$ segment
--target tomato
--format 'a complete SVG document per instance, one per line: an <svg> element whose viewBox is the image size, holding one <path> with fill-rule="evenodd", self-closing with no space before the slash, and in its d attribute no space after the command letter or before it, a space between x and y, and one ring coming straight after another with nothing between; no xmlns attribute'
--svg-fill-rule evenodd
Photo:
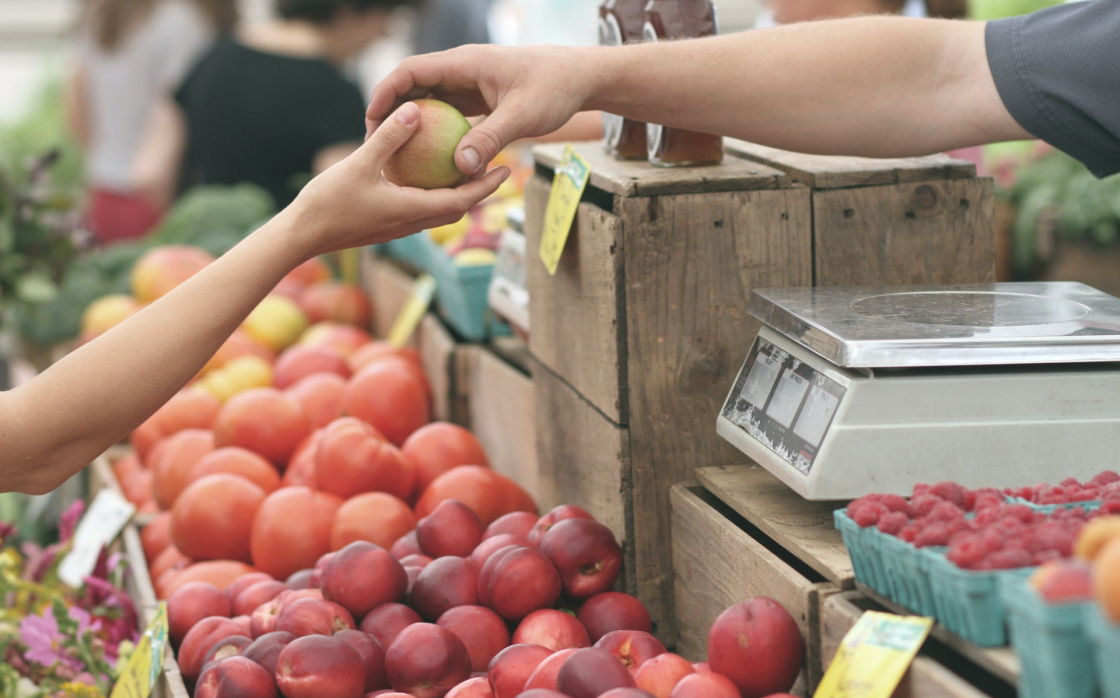
<svg viewBox="0 0 1120 698"><path fill-rule="evenodd" d="M152 500L152 483L154 476L152 472L145 468L140 468L134 471L126 473L123 478L118 478L118 483L127 500L138 506Z"/></svg>
<svg viewBox="0 0 1120 698"><path fill-rule="evenodd" d="M317 483L315 478L316 466L315 461L318 445L324 430L318 429L305 439L295 451L281 480L281 487L303 486L312 489L317 489Z"/></svg>
<svg viewBox="0 0 1120 698"><path fill-rule="evenodd" d="M186 429L210 429L221 407L221 403L211 394L200 389L188 388L176 394L155 413L155 418L163 436L169 436Z"/></svg>
<svg viewBox="0 0 1120 698"><path fill-rule="evenodd" d="M342 401L347 382L342 376L332 373L319 373L305 377L284 391L299 402L308 418L312 429L320 429L341 416Z"/></svg>
<svg viewBox="0 0 1120 698"><path fill-rule="evenodd" d="M172 544L166 547L162 552L157 555L150 565L149 573L152 579L157 579L166 572L178 570L184 568L193 562L191 559L182 553Z"/></svg>
<svg viewBox="0 0 1120 698"><path fill-rule="evenodd" d="M285 350L275 362L273 383L276 388L283 390L305 378L320 373L332 373L348 379L351 373L347 362L342 355L332 348L324 346L315 346L295 345Z"/></svg>
<svg viewBox="0 0 1120 698"><path fill-rule="evenodd" d="M161 584L157 590L159 598L166 599L180 587L188 583L196 581L204 581L212 584L225 591L235 581L243 576L258 571L251 566L241 562L225 560L214 560L195 563L175 573Z"/></svg>
<svg viewBox="0 0 1120 698"><path fill-rule="evenodd" d="M381 492L371 492L356 496L348 500L339 508L332 526L331 535L331 550L336 551L355 541L368 541L388 550L397 539L416 527L416 518L408 505L397 497Z"/></svg>
<svg viewBox="0 0 1120 698"><path fill-rule="evenodd" d="M429 422L430 418L428 387L418 380L406 366L403 360L385 360L376 362L364 369L350 380L343 397L343 412L369 423L385 436L393 445L400 446L414 432Z"/></svg>
<svg viewBox="0 0 1120 698"><path fill-rule="evenodd" d="M258 388L244 391L234 396L223 406L214 423L215 446L238 446L255 452L282 467L286 464L291 454L311 430L309 421L298 401L273 388Z"/></svg>
<svg viewBox="0 0 1120 698"><path fill-rule="evenodd" d="M201 370L199 375L204 375L213 370L221 368L236 359L246 356L256 356L266 361L270 364L276 360L276 353L263 343L255 339L242 329L237 329L227 339Z"/></svg>
<svg viewBox="0 0 1120 698"><path fill-rule="evenodd" d="M371 318L371 311L369 302L362 290L354 285L331 281L310 284L302 291L298 299L299 305L312 322L328 321L368 328Z"/></svg>
<svg viewBox="0 0 1120 698"><path fill-rule="evenodd" d="M427 380L418 351L413 348L399 348L385 341L377 340L359 346L347 360L352 373L356 374L365 368L381 360L394 358L403 360L421 382L427 384Z"/></svg>
<svg viewBox="0 0 1120 698"><path fill-rule="evenodd" d="M130 443L138 456L146 463L148 462L148 455L155 444L163 438L162 432L155 414L154 414L134 429L130 436Z"/></svg>
<svg viewBox="0 0 1120 698"><path fill-rule="evenodd" d="M489 467L490 463L483 447L471 432L460 426L443 422L435 422L422 427L411 435L402 446L402 452L412 460L417 472L417 492L421 492L440 475L460 465L476 465Z"/></svg>
<svg viewBox="0 0 1120 698"><path fill-rule="evenodd" d="M164 439L151 450L152 461L151 468L153 472L152 493L156 501L162 509L170 509L181 492L189 483L192 470L203 457L214 450L214 436L211 431L199 429L186 429Z"/></svg>
<svg viewBox="0 0 1120 698"><path fill-rule="evenodd" d="M536 505L530 496L511 480L485 467L468 465L454 468L436 478L424 491L416 504L415 511L417 518L425 517L444 500L455 499L472 508L486 525L505 514L517 511L537 512Z"/></svg>
<svg viewBox="0 0 1120 698"><path fill-rule="evenodd" d="M171 545L170 530L171 512L162 512L151 519L149 523L141 530L140 535L146 561L151 566L155 558L164 550Z"/></svg>
<svg viewBox="0 0 1120 698"><path fill-rule="evenodd" d="M410 497L415 485L415 470L411 461L364 422L351 418L342 418L325 427L315 455L315 479L321 490L346 498L366 492L386 492L402 499Z"/></svg>
<svg viewBox="0 0 1120 698"><path fill-rule="evenodd" d="M328 493L317 492L305 487L286 487L268 495L258 510L252 527L251 542L252 559L257 567L277 579L285 579L294 572L313 567L319 557L330 551L330 533L335 516L344 500Z"/></svg>
<svg viewBox="0 0 1120 698"><path fill-rule="evenodd" d="M240 475L216 474L205 476L188 486L177 500L172 511L171 536L176 548L195 560L236 560L246 562L250 561L250 536L255 514L266 496L265 491Z"/></svg>
<svg viewBox="0 0 1120 698"><path fill-rule="evenodd" d="M314 257L302 263L286 275L283 280L297 282L302 286L331 280L332 274L329 266L321 257Z"/></svg>
<svg viewBox="0 0 1120 698"><path fill-rule="evenodd" d="M280 476L275 467L267 460L249 450L237 447L222 447L204 456L192 469L190 481L194 482L205 476L222 473L241 476L260 487L267 495L280 487Z"/></svg>

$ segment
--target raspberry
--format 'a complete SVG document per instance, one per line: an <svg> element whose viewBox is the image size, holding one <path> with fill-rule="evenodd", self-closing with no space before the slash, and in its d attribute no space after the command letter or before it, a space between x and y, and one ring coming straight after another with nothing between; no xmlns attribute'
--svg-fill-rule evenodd
<svg viewBox="0 0 1120 698"><path fill-rule="evenodd" d="M985 559L987 565L986 569L1014 569L1031 566L1033 561L1033 557L1026 549L1019 547L1005 547L1004 549L990 553Z"/></svg>
<svg viewBox="0 0 1120 698"><path fill-rule="evenodd" d="M883 533L897 536L900 531L906 526L909 521L908 517L905 513L894 511L880 515L877 525L878 530Z"/></svg>
<svg viewBox="0 0 1120 698"><path fill-rule="evenodd" d="M880 502L892 512L903 513L908 519L910 515L910 506L908 502L905 498L898 495L886 494L881 497Z"/></svg>
<svg viewBox="0 0 1120 698"><path fill-rule="evenodd" d="M918 483L914 485L912 493L912 498L916 497L922 494L927 493L930 489L930 485L926 483Z"/></svg>
<svg viewBox="0 0 1120 698"><path fill-rule="evenodd" d="M1058 521L1047 521L1037 525L1031 530L1026 542L1026 547L1029 552L1036 553L1048 550L1056 550L1063 558L1072 555L1073 535Z"/></svg>
<svg viewBox="0 0 1120 698"><path fill-rule="evenodd" d="M1064 487L1068 488L1075 487L1080 488L1081 484L1076 478L1068 477L1063 479L1059 484Z"/></svg>
<svg viewBox="0 0 1120 698"><path fill-rule="evenodd" d="M912 522L904 527L898 535L899 538L909 543L914 543L920 531L919 526Z"/></svg>
<svg viewBox="0 0 1120 698"><path fill-rule="evenodd" d="M1090 482L1092 485L1102 486L1118 482L1120 482L1120 475L1114 471L1103 471L1092 478Z"/></svg>
<svg viewBox="0 0 1120 698"><path fill-rule="evenodd" d="M1120 514L1120 499L1109 499L1104 501L1098 511L1098 515Z"/></svg>
<svg viewBox="0 0 1120 698"><path fill-rule="evenodd" d="M1006 515L1013 517L1026 524L1032 523L1034 519L1034 511L1028 506L1024 504L1019 504L1017 505L1012 505L1006 509Z"/></svg>
<svg viewBox="0 0 1120 698"><path fill-rule="evenodd" d="M849 505L847 513L862 529L877 524L879 517L883 514L888 513L886 507L879 503L870 502L858 507L853 511L853 505Z"/></svg>
<svg viewBox="0 0 1120 698"><path fill-rule="evenodd" d="M957 505L949 501L942 501L936 505L928 515L930 519L937 521L953 521L964 517L964 511Z"/></svg>
<svg viewBox="0 0 1120 698"><path fill-rule="evenodd" d="M919 548L935 546L946 546L952 533L948 522L934 521L919 531L917 538L914 541L914 545Z"/></svg>
<svg viewBox="0 0 1120 698"><path fill-rule="evenodd" d="M925 516L929 514L937 504L942 503L944 500L938 496L927 493L923 493L913 497L910 503L910 512L912 517L917 518Z"/></svg>
<svg viewBox="0 0 1120 698"><path fill-rule="evenodd" d="M949 561L963 569L971 569L988 554L988 550L980 536L974 535L965 535L953 542L947 554Z"/></svg>
<svg viewBox="0 0 1120 698"><path fill-rule="evenodd" d="M935 484L930 488L930 492L939 496L942 498L955 504L962 509L964 508L964 488L959 484L952 482L940 482Z"/></svg>

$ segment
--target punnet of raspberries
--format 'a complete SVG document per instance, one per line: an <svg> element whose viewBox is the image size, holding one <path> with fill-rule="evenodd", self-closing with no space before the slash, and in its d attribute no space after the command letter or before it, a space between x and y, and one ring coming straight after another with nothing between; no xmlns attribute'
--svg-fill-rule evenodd
<svg viewBox="0 0 1120 698"><path fill-rule="evenodd" d="M1106 471L1083 485L1072 479L1055 486L1045 485L1001 491L991 488L969 489L952 482L916 485L910 499L890 494L870 494L850 502L846 514L861 527L875 526L882 533L898 537L918 547L948 546L947 558L961 568L975 570L997 570L1036 566L1049 560L1070 557L1075 538L1087 520L1103 514L1120 513L1120 475ZM1026 504L1008 503L1007 496L1019 497L1038 504L1074 504L1078 502L1101 500L1103 504L1099 510L1088 512L1081 507L1060 508L1049 514L1036 511ZM1070 499L1058 502L1059 488Z"/></svg>

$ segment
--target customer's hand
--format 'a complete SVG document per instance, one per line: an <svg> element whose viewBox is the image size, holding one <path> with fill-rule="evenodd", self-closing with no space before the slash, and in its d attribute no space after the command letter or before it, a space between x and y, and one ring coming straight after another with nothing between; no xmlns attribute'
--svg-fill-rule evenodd
<svg viewBox="0 0 1120 698"><path fill-rule="evenodd" d="M473 45L409 58L376 86L367 113L367 127L370 133L377 129L395 107L408 100L431 97L450 103L468 116L489 115L484 121L472 128L459 144L455 158L459 170L469 175L480 172L505 146L520 138L540 136L556 131L591 99L598 73L591 53L597 49L578 49L546 46L518 48Z"/></svg>
<svg viewBox="0 0 1120 698"><path fill-rule="evenodd" d="M347 248L379 243L457 221L473 206L494 193L511 172L507 167L500 167L453 189L424 190L398 186L386 180L380 171L388 158L410 138L419 125L420 111L415 104L404 104L382 123L359 149L312 180L281 216L294 216L295 228L307 246L303 251L306 257Z"/></svg>

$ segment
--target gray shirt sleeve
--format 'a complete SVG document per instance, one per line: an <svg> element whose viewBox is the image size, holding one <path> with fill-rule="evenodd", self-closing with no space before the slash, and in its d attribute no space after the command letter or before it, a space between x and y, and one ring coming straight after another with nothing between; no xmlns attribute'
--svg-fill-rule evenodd
<svg viewBox="0 0 1120 698"><path fill-rule="evenodd" d="M1096 176L1103 177L1120 172L1120 0L1089 0L1064 4L1027 15L989 22L986 31L986 51L997 89L1008 111L1025 130L1083 162Z"/></svg>

